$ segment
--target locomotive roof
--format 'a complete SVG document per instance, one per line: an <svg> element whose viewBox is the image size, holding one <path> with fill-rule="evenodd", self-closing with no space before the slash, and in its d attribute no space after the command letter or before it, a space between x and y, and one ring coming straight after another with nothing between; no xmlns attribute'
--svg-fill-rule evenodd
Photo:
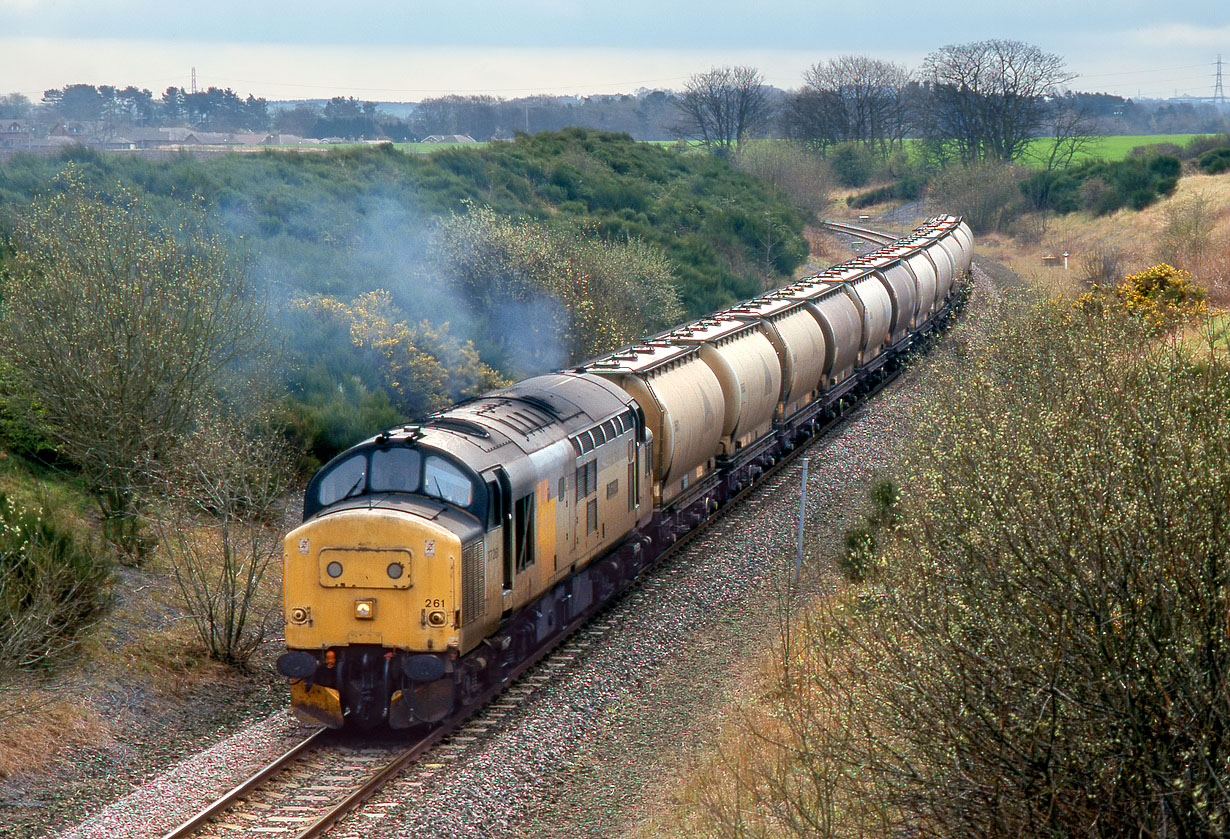
<svg viewBox="0 0 1230 839"><path fill-rule="evenodd" d="M599 377L581 373L555 373L532 378L464 402L425 418L420 422L390 429L358 445L414 444L440 450L456 457L477 472L540 450L614 416L627 409L632 399L620 389Z"/></svg>

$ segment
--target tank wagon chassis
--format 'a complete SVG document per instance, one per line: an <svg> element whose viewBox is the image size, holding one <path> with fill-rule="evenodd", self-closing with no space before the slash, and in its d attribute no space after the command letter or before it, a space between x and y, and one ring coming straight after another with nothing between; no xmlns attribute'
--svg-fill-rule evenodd
<svg viewBox="0 0 1230 839"><path fill-rule="evenodd" d="M955 280L968 266L973 244L960 220L946 217L886 246L882 235L866 231L879 250L790 286L575 368L607 400L618 393L599 427L567 437L567 465L549 474L569 476L538 482L541 465L525 497L509 488L517 476L476 471L492 490L485 507L448 483L454 477L429 455L415 466L419 492L436 496L433 503L402 504L379 483L377 457L444 432L494 448L487 412L515 405L532 438L537 426L525 419L533 407L558 420L568 414L567 405L549 400L550 388L530 390L531 380L405 429L369 440L362 472L345 472L346 452L325 467L309 486L304 525L286 539L287 651L277 669L291 680L292 707L299 718L329 726L449 727L469 715L712 519L897 374L913 353L923 350L963 305L967 289ZM415 563L416 551L366 537L380 521L409 513L459 536L439 598ZM607 481L607 503L598 519L599 460L581 463L600 439L600 427L608 447L627 441L627 512L616 526L611 500L619 482ZM408 624L421 631L412 645L355 630L392 596L404 597L418 585L418 593L401 608L397 631ZM804 311L824 328L814 353L791 356L765 334L784 334ZM559 521L576 519L575 534L542 534L544 505L570 504L575 494L575 507L561 507ZM694 396L705 401L690 429L681 430L669 400ZM304 593L341 594L355 621L328 618L325 603ZM542 576L538 591L517 582L536 567L548 572L554 559L555 577ZM908 268L910 259L934 265L948 258L948 271ZM545 556L543 544L568 541L569 550ZM520 445L541 462L553 448ZM746 395L738 403L714 404L733 389ZM434 558L438 540L425 538L421 553ZM388 574L349 570L362 560ZM937 241L961 236L937 257ZM333 528L327 541L317 535L322 522ZM315 559L296 571L297 553ZM760 356L781 359L780 365L756 364ZM603 544L608 518L616 537ZM877 322L875 306L881 296L885 314ZM762 407L747 393L763 389ZM602 467L602 479L625 473ZM516 604L518 590L533 595ZM349 548L320 547L323 540ZM327 490L350 483L350 491ZM468 620L476 635L464 635Z"/></svg>

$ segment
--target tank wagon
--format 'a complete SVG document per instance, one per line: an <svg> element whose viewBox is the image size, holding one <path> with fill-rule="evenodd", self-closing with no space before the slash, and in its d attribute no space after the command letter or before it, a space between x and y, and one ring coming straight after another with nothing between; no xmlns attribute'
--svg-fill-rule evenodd
<svg viewBox="0 0 1230 839"><path fill-rule="evenodd" d="M285 537L283 554L286 651L277 667L290 681L292 711L301 719L331 727L387 725L396 728L439 723L470 706L607 602L675 542L900 365L904 353L949 315L972 256L972 235L961 219L942 215L870 254L570 369L529 379L362 441L323 466L307 486L302 524Z"/></svg>

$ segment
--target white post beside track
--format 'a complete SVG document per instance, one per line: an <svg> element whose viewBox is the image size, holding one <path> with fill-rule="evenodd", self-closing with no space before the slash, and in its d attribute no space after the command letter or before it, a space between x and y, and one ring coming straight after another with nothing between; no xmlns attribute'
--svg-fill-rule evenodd
<svg viewBox="0 0 1230 839"><path fill-rule="evenodd" d="M809 462L808 458L802 458L801 463L800 505L797 548L795 561L794 578L795 584L800 581L803 552L803 539L806 509L808 469Z"/></svg>

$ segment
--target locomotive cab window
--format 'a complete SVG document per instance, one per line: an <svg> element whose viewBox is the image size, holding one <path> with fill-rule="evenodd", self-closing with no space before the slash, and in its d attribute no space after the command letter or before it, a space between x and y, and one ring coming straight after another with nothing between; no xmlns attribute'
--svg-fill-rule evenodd
<svg viewBox="0 0 1230 839"><path fill-rule="evenodd" d="M425 458L423 486L424 493L461 507L470 507L474 500L474 485L461 469L440 457L432 455Z"/></svg>
<svg viewBox="0 0 1230 839"><path fill-rule="evenodd" d="M361 454L356 454L339 463L320 479L317 496L320 505L325 506L350 496L360 494L364 491L367 474L367 458Z"/></svg>
<svg viewBox="0 0 1230 839"><path fill-rule="evenodd" d="M372 492L416 492L420 483L421 455L417 450L401 447L373 450L371 457L370 486Z"/></svg>
<svg viewBox="0 0 1230 839"><path fill-rule="evenodd" d="M428 496L464 509L484 521L488 512L488 496L477 477L459 464L444 456L427 453L415 448L395 446L363 447L343 456L337 463L326 468L314 478L305 500L305 515L310 515L322 508L353 497L371 493L402 493Z"/></svg>

